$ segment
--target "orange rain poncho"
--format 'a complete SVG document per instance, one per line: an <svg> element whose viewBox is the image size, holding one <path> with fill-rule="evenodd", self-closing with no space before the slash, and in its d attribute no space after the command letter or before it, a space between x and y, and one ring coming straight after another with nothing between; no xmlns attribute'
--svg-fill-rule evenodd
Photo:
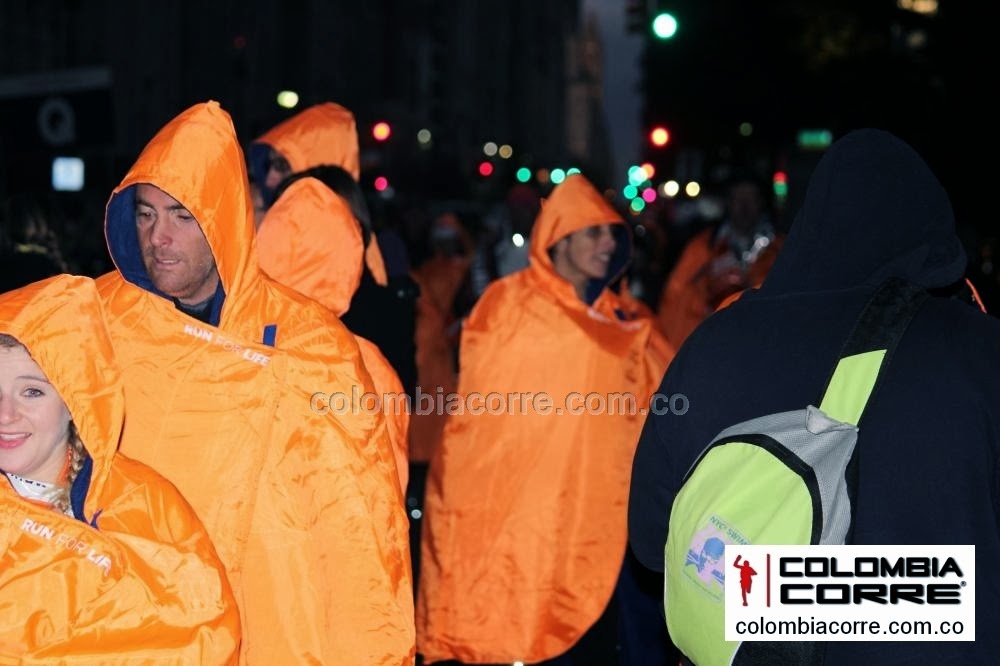
<svg viewBox="0 0 1000 666"><path fill-rule="evenodd" d="M430 470L417 615L418 650L429 662L452 658L471 663L537 662L565 653L599 617L611 598L625 554L627 498L633 451L644 420L642 413L661 378L671 355L649 319L620 320L618 296L605 288L589 307L554 269L546 249L570 233L598 224L622 225L619 238L627 236L622 219L582 176L569 176L543 205L532 233L530 267L490 284L466 321L460 345L459 391L467 411L448 417L444 437ZM620 415L623 393L634 395L633 413ZM593 410L579 413L590 395ZM623 241L615 252L631 252ZM528 394L548 396L531 403Z"/></svg>
<svg viewBox="0 0 1000 666"><path fill-rule="evenodd" d="M83 277L60 276L0 295L0 333L11 335L24 345L66 403L90 458L74 481L74 519L54 509L23 499L0 474L0 663L236 664L240 634L239 615L224 569L200 521L176 488L154 471L117 453L124 417L122 386L93 281Z"/></svg>
<svg viewBox="0 0 1000 666"><path fill-rule="evenodd" d="M254 141L249 150L250 167L266 201L270 205L274 192L268 191L264 182L270 149L280 153L287 161L293 174L302 172L315 167L327 165L340 167L358 183L360 176L358 139L354 114L344 107L332 102L325 102L308 108L276 126ZM384 287L387 283L386 270L379 246L373 233L364 249L365 262L377 284Z"/></svg>
<svg viewBox="0 0 1000 666"><path fill-rule="evenodd" d="M319 165L335 165L341 167L357 182L360 176L358 135L354 115L347 108L332 102L325 102L307 108L269 130L255 141L249 151L251 166L260 184L263 184L269 147L281 154L287 161L293 173L298 173Z"/></svg>
<svg viewBox="0 0 1000 666"><path fill-rule="evenodd" d="M418 298L415 331L417 382L423 395L434 397L439 388L444 395L454 392L457 387L457 372L455 366L458 324L453 308L458 293L470 270L475 249L473 242L454 213L444 213L435 220L432 237L437 227L456 240L456 254L435 253L410 273L421 291ZM417 463L429 463L442 438L446 415L440 411L426 408L418 402L423 399L418 396L411 422L409 446L410 460Z"/></svg>
<svg viewBox="0 0 1000 666"><path fill-rule="evenodd" d="M317 406L314 396L373 391L354 337L328 309L268 279L259 270L244 159L230 118L214 101L193 106L165 126L149 144L112 195L107 208L106 235L117 270L97 281L109 315L109 327L123 371L130 408L125 435L135 434L125 452L154 466L180 488L202 518L227 568L243 616L243 663L255 664L304 663L397 665L412 663L414 647L408 528L391 448L382 414L356 410L341 417ZM187 316L155 290L141 260L134 223L134 184L151 183L182 203L199 222L215 257L225 297L214 326Z"/></svg>
<svg viewBox="0 0 1000 666"><path fill-rule="evenodd" d="M304 177L289 185L266 213L257 232L260 267L273 279L324 305L340 318L347 311L361 281L363 262L367 259L371 271L385 284L385 273L375 236L370 234L367 252L359 223L345 200L316 178ZM308 109L268 132L250 150L272 144L287 157L295 172L324 164L339 166L357 178L358 142L353 113L338 105L327 103ZM375 344L356 335L363 359L381 402L386 405L385 413L403 491L408 481L408 447L409 411L405 409L405 390L395 370Z"/></svg>
<svg viewBox="0 0 1000 666"><path fill-rule="evenodd" d="M731 294L713 295L710 286L710 274L713 261L732 252L726 241L715 238L715 229L704 229L693 237L684 248L663 289L657 311L661 330L675 348L679 348L694 329L711 314L721 307ZM750 287L759 287L773 264L784 238L779 235L771 240L770 244L746 270L746 284Z"/></svg>

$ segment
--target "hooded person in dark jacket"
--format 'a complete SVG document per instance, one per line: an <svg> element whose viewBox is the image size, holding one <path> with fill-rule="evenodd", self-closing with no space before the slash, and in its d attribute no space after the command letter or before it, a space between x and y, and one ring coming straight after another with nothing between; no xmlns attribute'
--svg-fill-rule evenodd
<svg viewBox="0 0 1000 666"><path fill-rule="evenodd" d="M685 394L690 409L682 415L649 416L645 424L633 465L629 512L630 544L642 564L661 572L670 511L683 477L704 446L724 428L756 416L798 409L817 400L859 313L882 281L898 276L927 289L932 295L917 313L883 373L859 427L857 449L858 483L852 535L847 542L860 545L928 544L975 544L977 568L975 615L979 631L974 642L830 642L823 646L826 664L996 663L1000 638L992 629L1000 619L1000 573L993 564L1000 558L997 461L1000 447L1000 379L994 359L1000 358L1000 323L957 296L967 264L946 192L914 149L886 132L868 129L849 133L830 148L815 170L802 207L773 269L762 286L711 317L693 333L673 361L660 387L661 395Z"/></svg>

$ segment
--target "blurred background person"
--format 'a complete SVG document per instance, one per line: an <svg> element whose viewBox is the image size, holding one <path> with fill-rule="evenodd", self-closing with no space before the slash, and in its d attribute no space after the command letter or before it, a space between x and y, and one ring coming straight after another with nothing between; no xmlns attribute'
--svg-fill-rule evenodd
<svg viewBox="0 0 1000 666"><path fill-rule="evenodd" d="M398 267L399 262L407 263L405 256L399 258L398 245L393 244L393 265L387 267L380 248L379 238L359 183L360 175L359 145L355 118L351 110L332 102L323 102L309 107L270 129L252 142L247 153L251 178L257 185L265 211L275 204L279 186L291 176L322 167L322 173L312 174L343 201L359 225L364 245L364 260L360 280L351 294L350 304L339 313L343 323L356 334L372 342L388 360L406 391L411 394L416 381L414 334L416 290L406 270ZM294 281L292 288L309 290L324 281L339 280L329 272L347 270L335 266L337 257L326 252L338 249L330 243L335 237L322 235L322 219L299 221L303 225L316 225L302 238L293 237L293 228L268 222L266 213L260 225L258 243L264 272L279 272ZM288 253L307 243L322 243L322 247L310 251L311 261L299 268L300 259ZM298 195L308 186L301 184L281 191L282 196ZM306 273L310 275L308 283L303 279Z"/></svg>
<svg viewBox="0 0 1000 666"><path fill-rule="evenodd" d="M0 212L0 293L49 277L70 271L63 257L57 233L49 223L48 215L41 204L33 196L19 195L6 200Z"/></svg>
<svg viewBox="0 0 1000 666"><path fill-rule="evenodd" d="M781 246L783 236L775 230L763 186L748 172L738 172L728 181L725 215L719 222L698 233L687 242L663 289L657 312L662 330L674 348L679 348L690 333L728 297L747 288L759 286L769 270Z"/></svg>
<svg viewBox="0 0 1000 666"><path fill-rule="evenodd" d="M458 215L446 211L434 218L428 238L429 256L411 272L419 288L415 335L418 390L411 419L409 454L411 465L407 505L412 525L411 540L415 584L419 580L421 516L424 512L425 483L428 467L441 440L446 417L444 411L434 408L438 395L449 396L457 389L458 347L462 319L471 305L470 269L475 253L475 244Z"/></svg>
<svg viewBox="0 0 1000 666"><path fill-rule="evenodd" d="M358 141L354 116L349 110L332 102L310 108L263 135L269 143L256 143L251 146L251 164L267 145L269 169L263 178L264 188L257 188L261 199L273 197L257 229L258 252L261 268L273 279L322 304L344 320L365 277L384 288L389 284L386 269L362 191L357 182ZM363 359L372 379L392 437L400 482L405 493L409 475L408 448L409 415L407 393L394 367L374 342L357 335ZM398 314L389 303L383 303L384 312L376 330L380 339L396 335L391 326ZM322 162L292 173L290 163L272 145L284 146L284 151L294 156L307 152L309 159L298 157L296 163ZM376 322L375 313L371 313L368 321Z"/></svg>

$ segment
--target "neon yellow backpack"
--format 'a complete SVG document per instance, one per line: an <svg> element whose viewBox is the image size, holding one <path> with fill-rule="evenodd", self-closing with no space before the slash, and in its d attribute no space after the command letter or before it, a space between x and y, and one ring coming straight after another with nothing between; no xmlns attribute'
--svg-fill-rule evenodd
<svg viewBox="0 0 1000 666"><path fill-rule="evenodd" d="M664 601L668 630L675 645L696 665L808 663L816 660L818 643L728 642L724 639L724 592L726 566L723 555L725 544L786 545L844 543L851 527L858 466L852 464L860 421L882 371L910 321L928 296L923 289L895 278L881 285L864 309L842 351L818 406L758 417L727 428L717 435L691 466L672 505L666 544Z"/></svg>

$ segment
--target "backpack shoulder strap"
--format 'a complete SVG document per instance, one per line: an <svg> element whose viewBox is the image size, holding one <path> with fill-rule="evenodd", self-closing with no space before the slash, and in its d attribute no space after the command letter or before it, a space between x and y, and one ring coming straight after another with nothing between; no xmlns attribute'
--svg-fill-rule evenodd
<svg viewBox="0 0 1000 666"><path fill-rule="evenodd" d="M916 313L928 297L925 289L899 278L890 278L879 287L864 308L842 350L820 402L820 409L831 418L857 426L871 397L874 393L882 370L889 362L898 343Z"/></svg>

